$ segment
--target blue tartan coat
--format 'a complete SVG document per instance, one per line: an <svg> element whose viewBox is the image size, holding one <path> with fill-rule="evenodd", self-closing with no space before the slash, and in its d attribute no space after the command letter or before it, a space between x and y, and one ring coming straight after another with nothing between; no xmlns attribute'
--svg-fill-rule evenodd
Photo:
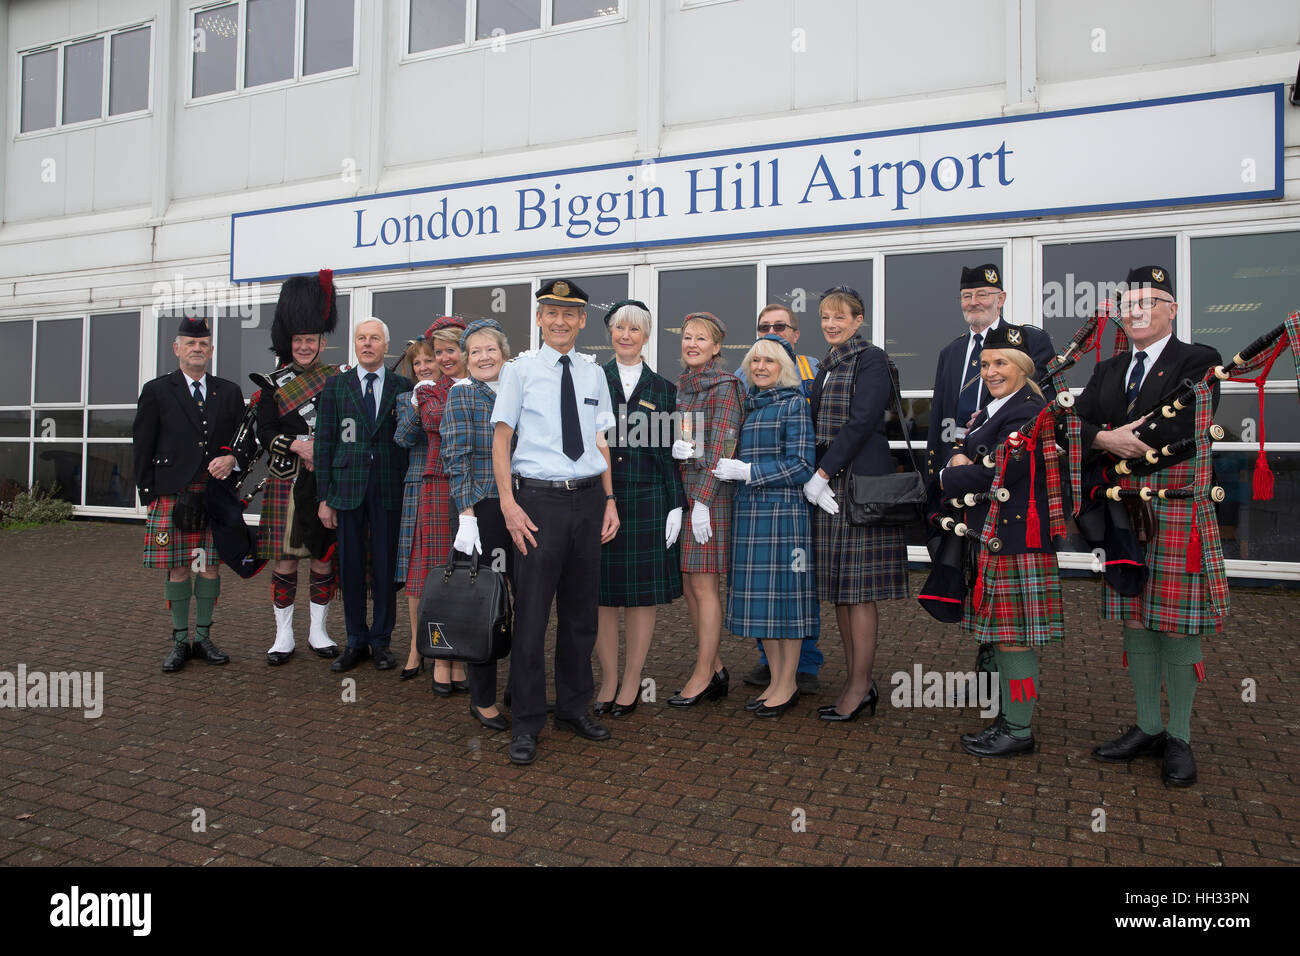
<svg viewBox="0 0 1300 956"><path fill-rule="evenodd" d="M814 471L814 432L809 406L799 389L791 388L752 389L744 404L746 414L736 458L750 464L750 481L739 486L733 502L732 544L726 626L735 635L762 639L811 637L819 634L819 610L813 555L813 539L810 509L801 490Z"/></svg>
<svg viewBox="0 0 1300 956"><path fill-rule="evenodd" d="M474 378L451 387L445 404L439 429L441 440L440 454L449 478L451 498L458 513L487 498L499 498L492 465L492 446L494 427L491 420L496 394L489 385Z"/></svg>
<svg viewBox="0 0 1300 956"><path fill-rule="evenodd" d="M409 462L404 481L402 510L395 577L395 581L405 581L413 540L415 522L418 512L423 473L427 451L427 439L421 424L416 407L411 403L412 392L408 391L398 395L396 400L397 420L394 433L394 443L400 447L408 449Z"/></svg>

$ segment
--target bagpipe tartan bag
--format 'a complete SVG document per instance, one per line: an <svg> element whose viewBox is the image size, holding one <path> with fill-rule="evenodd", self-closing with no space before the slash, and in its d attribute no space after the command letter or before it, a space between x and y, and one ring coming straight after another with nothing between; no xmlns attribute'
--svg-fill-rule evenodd
<svg viewBox="0 0 1300 956"><path fill-rule="evenodd" d="M503 573L479 564L477 559L458 554L453 549L444 568L433 567L425 579L418 609L416 648L421 657L478 664L500 659L508 654L510 649L513 615L507 579Z"/></svg>

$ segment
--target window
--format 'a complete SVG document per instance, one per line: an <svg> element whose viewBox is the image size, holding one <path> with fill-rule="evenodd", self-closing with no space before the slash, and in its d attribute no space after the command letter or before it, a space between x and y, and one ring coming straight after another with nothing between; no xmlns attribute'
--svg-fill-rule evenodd
<svg viewBox="0 0 1300 956"><path fill-rule="evenodd" d="M350 69L355 62L356 3L352 0L239 0L193 11L191 95L194 99Z"/></svg>
<svg viewBox="0 0 1300 956"><path fill-rule="evenodd" d="M614 358L614 353L604 321L605 314L615 302L628 298L628 277L625 272L611 275L595 276L573 275L572 279L587 293L589 300L585 327L580 331L575 347L581 351L595 356L598 362L602 364ZM643 352L648 356L650 344L647 340ZM654 323L652 314L652 335L654 330ZM534 301L533 314L536 307Z"/></svg>
<svg viewBox="0 0 1300 956"><path fill-rule="evenodd" d="M759 309L768 304L780 304L792 309L796 314L799 327L799 336L796 348L798 354L810 356L820 362L828 350L820 325L819 304L822 292L837 286L847 286L856 290L863 298L865 318L859 333L868 341L872 341L872 277L873 263L870 259L830 263L811 263L768 267L766 271L766 294ZM752 339L757 333L755 320L745 331Z"/></svg>
<svg viewBox="0 0 1300 956"><path fill-rule="evenodd" d="M683 319L689 312L708 311L721 318L728 328L719 360L719 368L733 373L754 341L753 327L757 311L756 301L757 279L755 265L743 265L696 269L661 271L658 278L658 313L655 318L658 335L658 373L670 381L676 382L684 368L681 359L681 339Z"/></svg>
<svg viewBox="0 0 1300 956"><path fill-rule="evenodd" d="M136 26L123 30L106 32L95 37L79 39L21 55L20 133L32 132L145 111L149 106L151 26Z"/></svg>
<svg viewBox="0 0 1300 956"><path fill-rule="evenodd" d="M461 46L477 41L485 43L499 42L502 37L524 33L544 31L557 27L621 18L623 11L623 0L409 0L407 53L411 54Z"/></svg>
<svg viewBox="0 0 1300 956"><path fill-rule="evenodd" d="M468 323L481 318L493 318L500 324L514 355L530 348L532 330L535 325L535 302L530 283L510 284L500 283L486 286L454 288L452 292L451 313L463 318Z"/></svg>

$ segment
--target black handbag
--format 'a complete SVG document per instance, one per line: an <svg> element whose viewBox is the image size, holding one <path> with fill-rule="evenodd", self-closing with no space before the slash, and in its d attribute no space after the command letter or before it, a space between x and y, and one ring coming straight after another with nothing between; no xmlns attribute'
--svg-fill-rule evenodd
<svg viewBox="0 0 1300 956"><path fill-rule="evenodd" d="M172 524L178 530L184 532L199 532L207 530L209 526L209 517L207 508L206 495L202 492L195 492L185 489L177 494L172 513Z"/></svg>
<svg viewBox="0 0 1300 956"><path fill-rule="evenodd" d="M507 580L504 573L480 566L478 559L459 554L453 549L444 568L433 568L427 575L418 607L416 638L417 651L422 657L479 664L506 657L510 649L513 615Z"/></svg>
<svg viewBox="0 0 1300 956"><path fill-rule="evenodd" d="M878 475L858 475L850 473L846 484L847 498L847 520L852 525L862 527L902 527L922 521L926 499L926 485L917 463L903 415L899 392L891 374L891 388L900 426L913 466L912 472Z"/></svg>

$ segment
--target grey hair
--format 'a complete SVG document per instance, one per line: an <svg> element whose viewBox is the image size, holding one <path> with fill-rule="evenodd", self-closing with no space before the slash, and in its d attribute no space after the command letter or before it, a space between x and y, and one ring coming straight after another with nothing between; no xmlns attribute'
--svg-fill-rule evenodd
<svg viewBox="0 0 1300 956"><path fill-rule="evenodd" d="M388 325L381 319L374 316L370 316L357 323L354 330L355 336L355 329L359 329L361 325L371 322L379 324L383 333L385 345L387 346L391 341L391 336Z"/></svg>
<svg viewBox="0 0 1300 956"><path fill-rule="evenodd" d="M491 337L497 345L502 355L503 362L511 359L511 351L507 337L502 331L486 326L475 331L468 336L465 341L464 352L466 360L468 362L469 346L473 339L483 335Z"/></svg>
<svg viewBox="0 0 1300 956"><path fill-rule="evenodd" d="M612 329L615 324L624 323L642 331L648 341L652 334L652 318L650 312L633 304L627 304L620 307L611 317L606 329L612 339Z"/></svg>
<svg viewBox="0 0 1300 956"><path fill-rule="evenodd" d="M800 386L801 380L794 363L786 350L774 342L760 339L747 352L741 364L741 371L747 383L753 385L750 369L752 361L756 356L778 360L781 370L774 387L789 387L796 388Z"/></svg>

